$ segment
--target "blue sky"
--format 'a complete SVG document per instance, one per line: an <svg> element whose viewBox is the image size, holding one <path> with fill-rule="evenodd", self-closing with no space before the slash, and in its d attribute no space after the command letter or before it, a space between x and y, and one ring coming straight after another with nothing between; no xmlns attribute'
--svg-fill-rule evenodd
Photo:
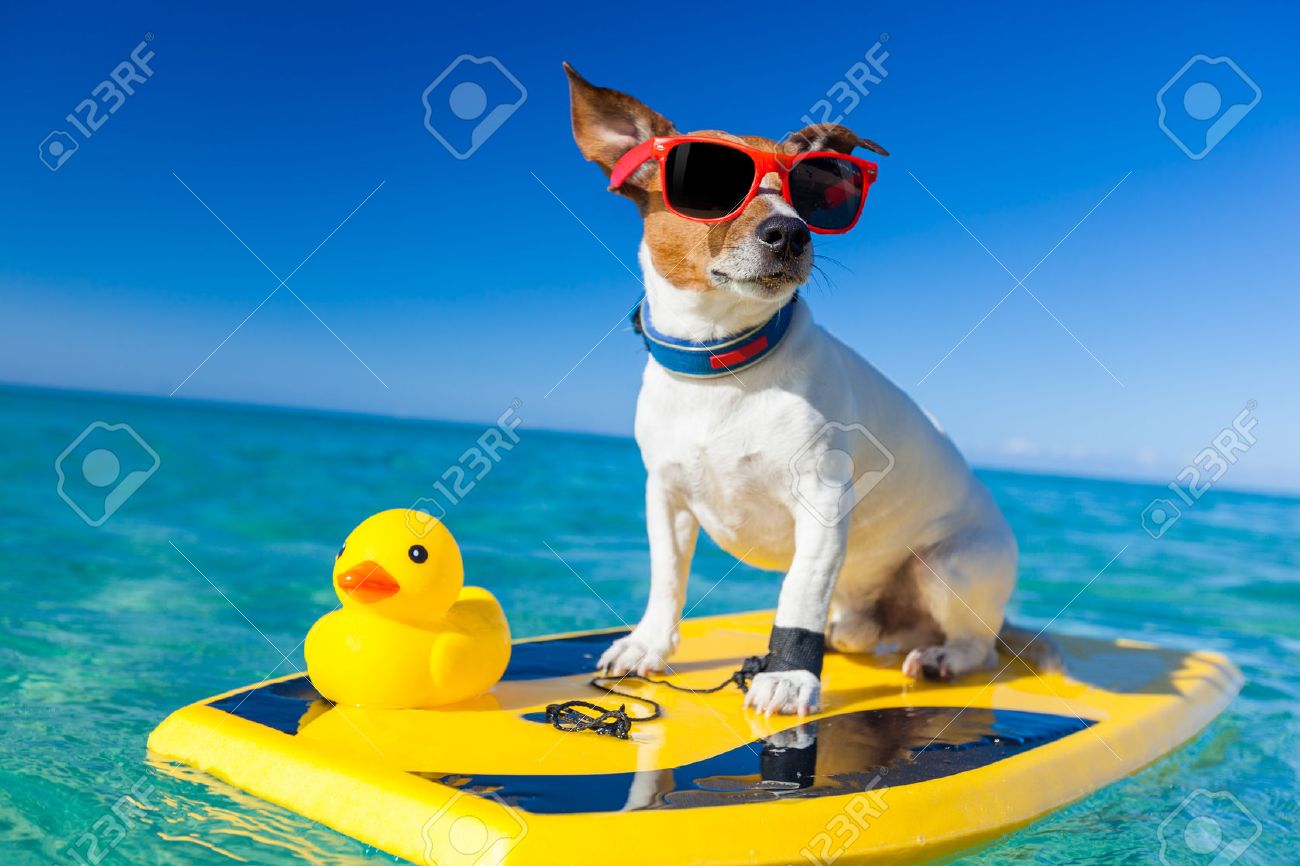
<svg viewBox="0 0 1300 866"><path fill-rule="evenodd" d="M632 274L640 226L632 205L605 192L600 171L580 159L569 133L564 58L595 82L628 90L686 128L778 135L792 127L887 33L885 75L843 121L890 149L860 226L848 236L817 240L829 281L807 291L816 317L929 407L977 464L1168 480L1254 399L1259 442L1224 479L1234 486L1300 489L1297 218L1300 79L1292 45L1300 13L1209 4L965 7L923 4L854 4L803 15L787 4L695 5L676 22L671 7L550 6L486 13L482 4L320 8L229 4L202 10L146 4L62 4L0 12L0 44L11 68L0 149L0 381L451 419L493 419L516 397L528 426L629 434L643 351L621 321L640 291ZM1230 57L1261 91L1261 99L1203 160L1191 160L1157 125L1156 92L1196 54ZM423 91L461 54L496 57L526 90L526 99L468 160L456 160L424 126ZM148 76L87 139L65 119L147 36ZM64 129L79 147L52 173L37 156L43 138ZM507 79L486 88L494 104L514 96ZM262 301L315 248L287 286ZM1172 111L1195 131L1180 95Z"/></svg>

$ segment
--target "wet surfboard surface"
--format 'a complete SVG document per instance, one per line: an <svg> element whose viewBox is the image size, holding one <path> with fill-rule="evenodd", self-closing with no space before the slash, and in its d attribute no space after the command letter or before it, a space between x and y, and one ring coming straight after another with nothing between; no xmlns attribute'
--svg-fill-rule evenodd
<svg viewBox="0 0 1300 866"><path fill-rule="evenodd" d="M633 724L630 739L556 730L545 719L545 706L576 698L641 716L649 707L590 686L595 660L621 629L518 641L505 677L489 695L457 705L427 710L378 710L334 705L320 696L303 673L248 686L178 709L153 731L148 746L157 765L186 764L401 858L423 864L670 864L916 863L974 848L1134 772L1185 742L1221 712L1241 687L1241 675L1228 659L1214 653L1175 651L1133 642L1058 637L1067 659L1067 673L1040 673L1007 656L996 669L946 684L915 682L902 675L897 659L828 653L823 674L823 712L804 719L747 713L734 685L703 696L627 678L617 690L650 698L664 707L661 719ZM747 656L764 654L773 616L770 611L687 620L667 678L686 687L712 687L726 679Z"/></svg>

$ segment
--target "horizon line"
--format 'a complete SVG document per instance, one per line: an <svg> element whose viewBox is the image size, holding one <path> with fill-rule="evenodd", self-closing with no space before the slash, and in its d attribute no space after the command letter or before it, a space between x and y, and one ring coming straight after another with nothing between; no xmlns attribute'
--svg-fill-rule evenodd
<svg viewBox="0 0 1300 866"><path fill-rule="evenodd" d="M0 380L0 390L26 391L114 398L161 404L179 402L231 410L268 414L322 415L401 423L474 427L491 423L491 419L463 419L415 415L405 415L317 406L308 406L207 397L181 396L125 390L120 391L71 386L26 383ZM1044 468L1038 469L970 461L971 469L1034 477L1104 482L1129 486L1164 488L1168 482L1164 478L1133 476L1127 477L1073 470ZM1229 484L1215 486L1230 493L1279 498L1300 501L1300 489L1284 487L1265 487ZM530 432L548 435L579 436L635 443L633 435L573 428L529 427Z"/></svg>

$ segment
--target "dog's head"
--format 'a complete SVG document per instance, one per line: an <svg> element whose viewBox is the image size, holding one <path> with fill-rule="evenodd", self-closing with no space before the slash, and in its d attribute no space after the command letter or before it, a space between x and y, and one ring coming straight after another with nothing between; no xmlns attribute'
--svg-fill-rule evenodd
<svg viewBox="0 0 1300 866"><path fill-rule="evenodd" d="M782 196L781 179L774 171L763 178L757 194L734 219L716 223L697 222L673 213L664 203L662 181L657 163L653 159L642 165L614 190L636 202L644 222L644 240L656 271L676 287L697 291L728 291L750 299L782 301L808 279L813 264L813 244L809 228ZM641 143L655 137L679 134L672 122L628 94L590 84L566 63L564 67L569 77L574 138L585 158L598 164L608 177L620 158ZM816 151L850 152L858 146L886 156L886 150L839 124L825 124L806 127L780 143L759 136L738 136L722 131L706 130L690 134L742 144L774 153L793 154Z"/></svg>

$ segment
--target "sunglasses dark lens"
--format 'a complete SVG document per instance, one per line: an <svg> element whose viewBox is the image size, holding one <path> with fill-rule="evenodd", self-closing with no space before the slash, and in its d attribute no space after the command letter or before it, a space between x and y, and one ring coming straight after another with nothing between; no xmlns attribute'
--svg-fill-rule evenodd
<svg viewBox="0 0 1300 866"><path fill-rule="evenodd" d="M850 160L831 157L810 157L795 164L790 171L789 178L791 201L798 214L812 227L825 230L843 230L852 224L858 213L864 190L863 176L860 167Z"/></svg>
<svg viewBox="0 0 1300 866"><path fill-rule="evenodd" d="M668 203L676 211L685 216L700 219L719 219L732 213L740 206L753 184L756 171L755 163L749 155L726 145L701 142L689 142L674 146L666 156L664 184Z"/></svg>

